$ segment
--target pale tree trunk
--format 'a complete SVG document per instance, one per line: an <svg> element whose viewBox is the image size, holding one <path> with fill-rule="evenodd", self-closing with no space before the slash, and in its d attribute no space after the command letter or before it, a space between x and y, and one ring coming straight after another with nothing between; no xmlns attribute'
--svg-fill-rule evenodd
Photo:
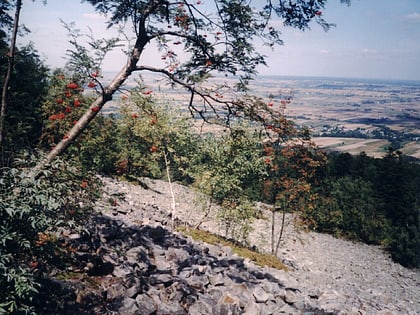
<svg viewBox="0 0 420 315"><path fill-rule="evenodd" d="M282 202L282 214L280 231L278 232L278 236L277 236L276 235L276 228L275 230L276 224L276 209L275 205L273 205L271 211L272 211L271 228L271 251L272 255L277 256L280 245L284 232L286 217L286 213L285 206ZM277 237L277 241L276 243L276 237Z"/></svg>
<svg viewBox="0 0 420 315"><path fill-rule="evenodd" d="M16 42L19 24L19 20L22 4L22 0L17 0L16 3L15 14L14 19L14 23L11 40L9 51L7 55L8 61L8 66L2 89L2 97L0 115L0 148L3 144L4 124L6 112L7 104L7 100L9 84L11 77L14 63L14 59L16 48Z"/></svg>
<svg viewBox="0 0 420 315"><path fill-rule="evenodd" d="M271 228L271 254L274 255L275 249L275 205L272 205L272 210L271 208L272 213Z"/></svg>
<svg viewBox="0 0 420 315"><path fill-rule="evenodd" d="M175 196L173 190L173 185L171 180L170 171L170 163L167 157L167 154L166 149L163 154L164 154L164 158L165 162L167 177L168 180L171 197L172 202L171 203L171 211L172 209L171 218L171 231L174 231L174 224L176 209L176 203Z"/></svg>
<svg viewBox="0 0 420 315"><path fill-rule="evenodd" d="M282 238L284 230L286 217L286 211L283 207L282 214L282 220L280 232L278 238L277 244L276 246L274 255L277 257L278 256L278 252L281 240L282 240Z"/></svg>

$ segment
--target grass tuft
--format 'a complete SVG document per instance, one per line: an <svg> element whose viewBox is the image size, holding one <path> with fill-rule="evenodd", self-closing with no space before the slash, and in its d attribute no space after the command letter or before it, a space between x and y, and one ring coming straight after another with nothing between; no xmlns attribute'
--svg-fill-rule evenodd
<svg viewBox="0 0 420 315"><path fill-rule="evenodd" d="M275 255L261 253L241 245L236 242L227 239L221 236L211 233L207 231L195 229L188 229L184 227L179 227L178 231L190 236L197 241L202 241L209 244L227 246L231 248L234 253L244 258L248 258L256 264L262 267L266 266L268 267L286 271L288 271L287 265L284 265Z"/></svg>

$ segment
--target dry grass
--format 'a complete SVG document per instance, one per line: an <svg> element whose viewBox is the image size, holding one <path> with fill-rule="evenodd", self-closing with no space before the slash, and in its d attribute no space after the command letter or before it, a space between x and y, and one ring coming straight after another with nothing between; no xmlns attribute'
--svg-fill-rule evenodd
<svg viewBox="0 0 420 315"><path fill-rule="evenodd" d="M325 137L324 137L314 137L313 139L316 144L322 148L333 151L343 152L347 152L351 154L357 155L363 152L370 156L377 158L383 157L386 153L386 148L390 145L389 141L381 139L374 139L352 138Z"/></svg>
<svg viewBox="0 0 420 315"><path fill-rule="evenodd" d="M231 248L234 253L244 258L248 258L256 264L262 267L266 266L268 267L286 271L288 271L288 269L278 258L273 255L260 253L256 251L250 249L234 242L226 239L220 236L214 234L207 231L194 229L179 228L178 230L187 235L191 236L194 240L201 241L214 245L218 245L227 246Z"/></svg>

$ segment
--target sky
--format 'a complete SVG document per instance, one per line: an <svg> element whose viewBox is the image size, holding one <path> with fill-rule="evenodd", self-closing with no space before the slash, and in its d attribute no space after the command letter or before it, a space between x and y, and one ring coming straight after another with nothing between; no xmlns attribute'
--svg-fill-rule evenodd
<svg viewBox="0 0 420 315"><path fill-rule="evenodd" d="M282 28L283 46L278 46L273 50L266 47L257 47L267 57L268 67L259 68L259 74L266 75L316 76L329 77L379 79L420 80L420 0L352 0L351 7L341 4L339 0L330 0L322 13L327 22L336 23L335 27L326 32L315 23L305 32L290 28ZM115 35L106 30L105 18L95 13L92 6L79 0L48 0L45 6L41 0L24 0L20 20L31 32L18 40L18 45L24 45L31 40L47 65L53 68L65 66L66 50L70 48L67 32L60 19L67 23L74 22L81 31L88 32L91 28L96 39ZM126 62L125 56L118 49L105 60L103 71L118 71ZM150 51L145 56L144 62L153 64L156 59L156 52Z"/></svg>

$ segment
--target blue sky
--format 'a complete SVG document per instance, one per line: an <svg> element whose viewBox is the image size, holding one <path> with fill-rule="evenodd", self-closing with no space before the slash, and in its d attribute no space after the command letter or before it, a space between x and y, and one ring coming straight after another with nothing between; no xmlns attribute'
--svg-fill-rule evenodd
<svg viewBox="0 0 420 315"><path fill-rule="evenodd" d="M341 4L339 0L330 0L323 14L326 20L337 24L338 26L325 33L316 23L312 25L311 30L303 32L295 29L282 29L284 46L276 47L274 51L261 47L261 51L267 55L268 67L259 68L260 74L369 78L420 80L420 0L353 0L351 7ZM94 12L91 6L78 0L49 0L45 7L40 0L24 0L21 15L21 23L26 25L32 32L17 42L21 44L31 41L50 67L62 67L65 63L65 52L69 47L67 33L60 21L76 22L78 28L87 33L89 26L98 38L106 34L105 19ZM105 61L104 71L118 71L125 63L125 57L118 50ZM157 53L152 51L145 56L145 62L153 63Z"/></svg>

